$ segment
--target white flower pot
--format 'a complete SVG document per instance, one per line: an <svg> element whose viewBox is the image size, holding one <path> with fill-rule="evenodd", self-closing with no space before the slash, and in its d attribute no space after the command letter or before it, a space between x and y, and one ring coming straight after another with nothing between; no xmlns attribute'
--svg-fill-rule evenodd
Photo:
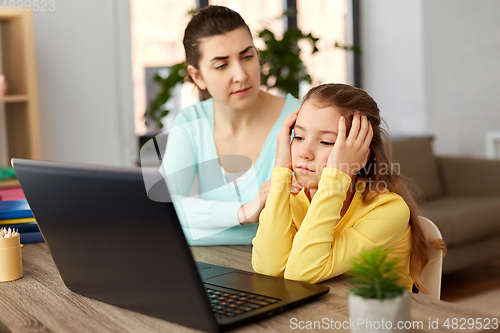
<svg viewBox="0 0 500 333"><path fill-rule="evenodd" d="M405 328L405 323L407 327L411 324L410 313L410 295L406 291L401 297L380 301L377 299L365 299L359 296L351 294L349 296L349 312L352 324L351 327L351 332L410 332L412 328Z"/></svg>

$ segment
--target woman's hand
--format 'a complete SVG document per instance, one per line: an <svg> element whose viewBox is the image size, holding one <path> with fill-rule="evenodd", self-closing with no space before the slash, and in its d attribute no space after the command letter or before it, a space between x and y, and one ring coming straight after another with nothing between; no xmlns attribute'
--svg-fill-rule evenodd
<svg viewBox="0 0 500 333"><path fill-rule="evenodd" d="M263 183L260 189L258 194L252 201L241 206L238 212L238 219L241 224L251 223L255 223L259 222L260 214L264 207L268 197L271 185L271 180L270 180ZM295 178L293 178L292 183L292 187L290 193L297 195L302 189L302 186L299 185Z"/></svg>
<svg viewBox="0 0 500 333"><path fill-rule="evenodd" d="M290 170L292 166L291 161L291 147L290 136L298 114L300 108L289 115L284 121L281 129L277 137L275 167L281 167L290 168Z"/></svg>
<svg viewBox="0 0 500 333"><path fill-rule="evenodd" d="M371 124L366 117L359 112L356 112L353 117L351 129L348 137L346 139L346 132L345 117L342 116L339 120L338 129L338 134L337 139L327 161L327 166L335 168L343 172L352 177L361 169L365 166L368 160L370 152L370 145L373 135L373 129Z"/></svg>
<svg viewBox="0 0 500 333"><path fill-rule="evenodd" d="M271 185L271 180L270 180L263 183L256 197L252 201L241 206L238 212L238 219L241 224L251 223L255 223L259 222L259 218L260 214L264 207L268 196Z"/></svg>

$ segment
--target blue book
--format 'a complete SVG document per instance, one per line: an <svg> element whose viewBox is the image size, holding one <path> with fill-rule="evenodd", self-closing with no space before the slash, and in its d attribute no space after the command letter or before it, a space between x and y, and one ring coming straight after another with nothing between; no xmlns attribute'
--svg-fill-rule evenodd
<svg viewBox="0 0 500 333"><path fill-rule="evenodd" d="M16 219L23 218L27 218L34 217L29 206L26 199L20 200L0 201L0 220Z"/></svg>
<svg viewBox="0 0 500 333"><path fill-rule="evenodd" d="M16 229L19 233L30 232L40 231L36 222L30 222L28 223L24 223L10 224L0 225L0 227L7 229L9 228Z"/></svg>
<svg viewBox="0 0 500 333"><path fill-rule="evenodd" d="M39 231L35 231L37 232L30 232L20 233L20 243L22 244L35 243L44 242L44 239L42 235Z"/></svg>

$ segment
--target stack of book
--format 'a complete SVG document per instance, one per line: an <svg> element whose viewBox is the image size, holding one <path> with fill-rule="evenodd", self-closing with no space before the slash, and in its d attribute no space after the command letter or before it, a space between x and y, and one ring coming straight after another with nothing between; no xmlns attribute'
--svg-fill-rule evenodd
<svg viewBox="0 0 500 333"><path fill-rule="evenodd" d="M20 240L22 244L44 242L44 240L40 232L26 199L6 200L4 196L0 202L0 227L9 228L14 229L20 233Z"/></svg>

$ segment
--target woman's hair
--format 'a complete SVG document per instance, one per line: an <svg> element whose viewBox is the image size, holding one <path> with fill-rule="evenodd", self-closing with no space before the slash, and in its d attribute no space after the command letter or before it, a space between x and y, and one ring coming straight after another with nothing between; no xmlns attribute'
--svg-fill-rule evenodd
<svg viewBox="0 0 500 333"><path fill-rule="evenodd" d="M202 55L201 53L200 46L202 39L213 36L222 35L235 30L241 27L246 27L251 37L250 29L241 16L236 12L226 7L220 6L209 6L201 8L192 18L185 29L183 41L186 59L186 69L189 64L199 70L199 62ZM201 91L199 92L206 98L211 97L207 90ZM193 82L187 71L185 81Z"/></svg>
<svg viewBox="0 0 500 333"><path fill-rule="evenodd" d="M380 112L377 104L369 94L363 90L349 85L341 84L324 84L311 88L302 101L308 101L318 107L335 106L346 119L347 134L349 133L354 113L359 110L370 122L373 128L373 137L370 145L371 153L365 167L358 174L368 179L367 185L363 188L363 202L367 203L386 189L399 195L403 198L410 210L410 221L412 240L412 248L410 258L410 276L418 289L427 292L427 290L420 281L420 273L429 261L429 253L432 248L440 248L446 252L444 241L427 239L419 221L420 210L412 194L418 191L412 183L399 174L399 169L394 167L391 160L392 147L388 133L381 126Z"/></svg>

